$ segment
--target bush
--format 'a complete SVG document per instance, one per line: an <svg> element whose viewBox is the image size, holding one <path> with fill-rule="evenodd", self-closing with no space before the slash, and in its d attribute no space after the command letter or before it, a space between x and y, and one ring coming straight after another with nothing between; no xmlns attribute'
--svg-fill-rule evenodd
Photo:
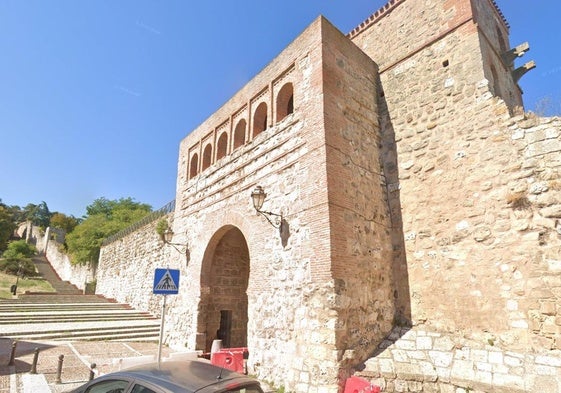
<svg viewBox="0 0 561 393"><path fill-rule="evenodd" d="M3 271L9 274L20 274L24 276L32 276L36 274L35 266L31 260L31 257L37 253L36 249L33 245L27 244L25 240L20 240L11 242L10 242L6 250L3 254L3 260L0 260L0 271Z"/></svg>
<svg viewBox="0 0 561 393"><path fill-rule="evenodd" d="M36 254L37 250L36 250L35 246L29 244L24 240L14 241L9 243L7 249L3 254L3 258L10 260L16 261L28 259Z"/></svg>
<svg viewBox="0 0 561 393"><path fill-rule="evenodd" d="M0 261L0 270L8 274L15 275L19 273L22 276L30 277L31 276L35 276L36 272L35 265L29 260L16 261L12 260L5 259Z"/></svg>

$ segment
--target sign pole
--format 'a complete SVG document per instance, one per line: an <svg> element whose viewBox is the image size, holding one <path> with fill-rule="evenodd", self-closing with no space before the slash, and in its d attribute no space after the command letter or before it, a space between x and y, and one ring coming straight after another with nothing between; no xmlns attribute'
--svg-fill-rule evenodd
<svg viewBox="0 0 561 393"><path fill-rule="evenodd" d="M161 319L159 340L157 360L158 364L158 368L160 367L164 328L166 308L166 303L167 295L173 295L178 294L179 288L180 271L176 269L165 268L167 269L155 268L153 294L159 294L164 295L162 304Z"/></svg>
<svg viewBox="0 0 561 393"><path fill-rule="evenodd" d="M166 309L166 301L167 295L163 295L163 301L161 315L161 321L160 332L158 350L158 355L157 360L158 364L158 368L160 368L161 359L162 345L164 328L164 324L165 318L164 320Z"/></svg>

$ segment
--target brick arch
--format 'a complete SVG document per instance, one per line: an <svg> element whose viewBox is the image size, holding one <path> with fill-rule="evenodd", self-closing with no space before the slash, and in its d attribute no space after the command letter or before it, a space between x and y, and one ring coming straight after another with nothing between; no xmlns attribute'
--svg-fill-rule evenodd
<svg viewBox="0 0 561 393"><path fill-rule="evenodd" d="M235 149L239 147L244 145L246 141L246 123L245 119L241 119L237 124L234 133L234 142L233 149Z"/></svg>
<svg viewBox="0 0 561 393"><path fill-rule="evenodd" d="M254 113L253 120L253 138L255 137L266 129L268 125L267 123L268 121L268 110L266 102L261 102L257 107Z"/></svg>
<svg viewBox="0 0 561 393"><path fill-rule="evenodd" d="M198 154L196 153L195 152L191 158L189 168L189 179L195 177L198 173Z"/></svg>
<svg viewBox="0 0 561 393"><path fill-rule="evenodd" d="M247 347L248 299L247 292L250 266L249 247L245 237L239 228L233 225L225 225L217 230L209 240L204 253L200 276L201 294L198 311L198 324L197 331L205 334L205 351L210 351L213 339L222 339L225 347Z"/></svg>
<svg viewBox="0 0 561 393"><path fill-rule="evenodd" d="M276 98L276 121L279 122L283 120L287 116L293 113L294 109L293 92L293 87L292 83L286 83L279 91Z"/></svg>
<svg viewBox="0 0 561 393"><path fill-rule="evenodd" d="M218 160L226 156L227 152L228 140L228 136L227 132L223 132L218 139L216 147L216 159Z"/></svg>
<svg viewBox="0 0 561 393"><path fill-rule="evenodd" d="M201 170L205 170L206 169L211 165L212 161L212 146L210 143L205 146L203 153L202 160L202 166Z"/></svg>

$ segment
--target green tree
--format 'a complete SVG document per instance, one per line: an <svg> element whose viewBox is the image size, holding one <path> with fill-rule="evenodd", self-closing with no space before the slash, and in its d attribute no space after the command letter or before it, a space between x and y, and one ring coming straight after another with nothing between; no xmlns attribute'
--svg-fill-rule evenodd
<svg viewBox="0 0 561 393"><path fill-rule="evenodd" d="M13 216L8 208L0 202L0 252L6 249L8 242L16 228L16 224L14 223Z"/></svg>
<svg viewBox="0 0 561 393"><path fill-rule="evenodd" d="M68 216L62 213L56 212L51 216L50 221L50 225L51 227L64 230L66 233L70 233L79 223L79 220L72 215Z"/></svg>
<svg viewBox="0 0 561 393"><path fill-rule="evenodd" d="M72 263L79 264L94 264L98 262L100 249L102 243L104 239L114 234L140 220L152 210L150 205L136 202L131 198L127 198L116 200L108 200L105 198L99 198L86 208L87 215L83 221L75 227L73 231L66 236L66 242L68 247L68 251L71 256Z"/></svg>
<svg viewBox="0 0 561 393"><path fill-rule="evenodd" d="M24 275L35 275L35 269L31 259L32 256L36 254L37 250L34 246L29 244L24 240L19 240L17 241L13 241L9 243L6 250L3 254L3 259L0 263L0 269L8 273L13 274L20 273Z"/></svg>
<svg viewBox="0 0 561 393"><path fill-rule="evenodd" d="M43 228L44 229L48 227L50 222L51 214L47 205L43 200L39 205L31 204L26 205L24 209L25 218L33 223L33 224Z"/></svg>

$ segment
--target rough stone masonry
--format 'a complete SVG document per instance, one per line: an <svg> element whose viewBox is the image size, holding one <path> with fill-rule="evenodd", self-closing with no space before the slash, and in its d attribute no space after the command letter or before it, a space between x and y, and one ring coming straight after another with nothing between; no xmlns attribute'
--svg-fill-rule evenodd
<svg viewBox="0 0 561 393"><path fill-rule="evenodd" d="M156 266L181 269L180 293L169 300L165 339L171 346L208 351L215 338L226 340L231 347L249 347L249 372L288 391L325 393L341 391L346 377L357 373L383 386L385 391L412 392L561 392L561 119L524 114L518 79L523 73L509 58L508 24L493 0L391 0L346 36L320 16L261 72L180 143L175 211L166 217L176 242L187 247L185 254L163 244L152 223L103 247L97 274L97 292L158 315L161 299L151 294L151 279ZM260 185L267 195L262 210L277 215L259 214L252 205L251 192Z"/></svg>

